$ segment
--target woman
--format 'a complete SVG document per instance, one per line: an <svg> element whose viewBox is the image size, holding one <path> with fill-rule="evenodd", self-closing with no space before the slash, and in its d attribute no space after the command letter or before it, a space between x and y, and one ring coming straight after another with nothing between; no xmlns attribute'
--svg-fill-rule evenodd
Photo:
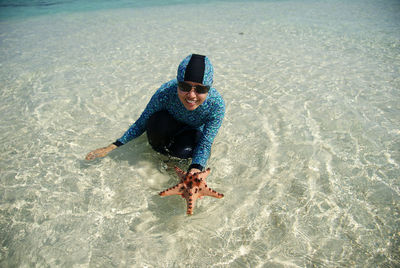
<svg viewBox="0 0 400 268"><path fill-rule="evenodd" d="M213 82L213 67L207 56L193 54L186 57L179 65L176 78L162 85L153 96L138 120L127 130L123 136L107 147L97 149L91 152L85 158L89 160L105 156L111 151L138 137L146 131L149 142L153 149L163 154L185 159L192 158L192 162L188 169L189 173L196 173L204 170L211 151L211 145L222 123L225 111L225 105L223 99L216 89L211 87Z"/></svg>

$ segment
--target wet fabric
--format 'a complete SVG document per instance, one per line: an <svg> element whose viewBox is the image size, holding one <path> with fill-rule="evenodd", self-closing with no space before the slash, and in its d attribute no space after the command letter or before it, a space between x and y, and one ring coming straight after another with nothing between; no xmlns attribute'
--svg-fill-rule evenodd
<svg viewBox="0 0 400 268"><path fill-rule="evenodd" d="M146 126L146 132L148 140L154 150L163 154L172 156L184 159L191 158L202 133L197 129L191 128L187 125L177 121L166 111L160 111L153 114L149 119Z"/></svg>

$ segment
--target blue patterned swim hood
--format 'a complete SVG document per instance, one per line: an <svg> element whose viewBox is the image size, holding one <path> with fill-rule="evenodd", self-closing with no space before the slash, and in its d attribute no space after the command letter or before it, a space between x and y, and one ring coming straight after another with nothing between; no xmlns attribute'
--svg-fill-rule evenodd
<svg viewBox="0 0 400 268"><path fill-rule="evenodd" d="M210 61L206 56L195 54L191 54L184 59L179 65L177 73L177 80L180 82L184 81L188 81L200 83L208 86L212 86L214 69Z"/></svg>

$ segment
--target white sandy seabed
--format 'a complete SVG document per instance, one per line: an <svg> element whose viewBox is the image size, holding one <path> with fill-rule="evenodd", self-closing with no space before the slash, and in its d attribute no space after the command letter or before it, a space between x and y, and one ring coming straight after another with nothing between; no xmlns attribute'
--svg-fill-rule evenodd
<svg viewBox="0 0 400 268"><path fill-rule="evenodd" d="M399 3L395 1L278 1L274 2L224 3L113 10L71 14L63 13L0 23L0 267L320 267L395 267L400 265L400 100L399 96L400 34ZM207 184L226 195L220 200L207 197L198 201L193 216L185 216L186 204L179 196L160 198L158 192L175 184L178 180L170 167L175 164L185 169L189 163L170 160L153 152L144 136L118 149L105 158L89 162L83 160L88 151L111 143L120 136L140 114L153 93L162 83L174 78L179 61L191 52L209 55L215 67L215 86L223 95L227 105L225 121L215 141L208 166L212 169Z"/></svg>

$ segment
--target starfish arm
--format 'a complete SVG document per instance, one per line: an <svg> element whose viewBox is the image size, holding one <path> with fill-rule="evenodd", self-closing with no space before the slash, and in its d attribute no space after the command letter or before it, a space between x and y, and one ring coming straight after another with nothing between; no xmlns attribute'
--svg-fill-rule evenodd
<svg viewBox="0 0 400 268"><path fill-rule="evenodd" d="M214 190L208 187L206 187L206 188L202 190L201 195L204 196L209 196L217 198L222 198L225 196L221 193L217 192Z"/></svg>
<svg viewBox="0 0 400 268"><path fill-rule="evenodd" d="M205 181L205 179L210 173L210 168L207 168L206 170L196 174L198 177L199 178L204 179Z"/></svg>
<svg viewBox="0 0 400 268"><path fill-rule="evenodd" d="M187 214L193 214L193 210L195 205L195 202L197 198L194 198L190 200L189 199L185 200L187 201Z"/></svg>
<svg viewBox="0 0 400 268"><path fill-rule="evenodd" d="M181 177L182 181L187 176L187 172L185 172L181 169L179 167L175 166L174 168L180 179Z"/></svg>
<svg viewBox="0 0 400 268"><path fill-rule="evenodd" d="M167 189L159 193L160 196L164 196L177 195L182 195L182 191L181 188L183 185L184 184L180 183L178 184L173 187Z"/></svg>

